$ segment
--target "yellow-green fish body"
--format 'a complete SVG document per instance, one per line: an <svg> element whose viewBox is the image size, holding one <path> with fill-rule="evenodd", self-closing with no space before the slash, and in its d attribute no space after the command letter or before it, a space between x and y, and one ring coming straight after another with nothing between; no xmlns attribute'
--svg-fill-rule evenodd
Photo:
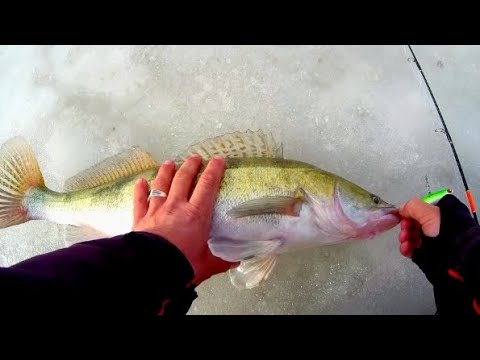
<svg viewBox="0 0 480 360"><path fill-rule="evenodd" d="M39 219L48 220L56 223L79 226L87 226L109 236L114 236L131 231L133 224L133 193L135 180L142 177L151 182L155 177L158 169L156 168L112 182L92 188L63 193L52 191L46 188L33 188L25 194L24 206L28 211L30 219Z"/></svg>
<svg viewBox="0 0 480 360"><path fill-rule="evenodd" d="M213 254L229 261L240 261L241 265L230 272L232 282L238 287L251 288L267 278L272 270L278 254L310 246L316 246L372 237L395 226L399 222L394 206L386 203L376 196L347 180L303 162L284 159L280 148L262 132L230 133L193 146L177 161L178 166L189 153L199 153L206 160L216 154L224 155L228 160L214 210L209 246ZM0 157L0 228L35 219L42 219L89 229L89 237L112 236L131 231L133 216L133 188L137 179L144 178L151 183L156 175L159 166L147 153L135 148L113 157L67 181L66 187L69 191L62 193L51 191L45 187L32 150L19 139L15 139L1 147ZM88 239L73 237L66 242Z"/></svg>

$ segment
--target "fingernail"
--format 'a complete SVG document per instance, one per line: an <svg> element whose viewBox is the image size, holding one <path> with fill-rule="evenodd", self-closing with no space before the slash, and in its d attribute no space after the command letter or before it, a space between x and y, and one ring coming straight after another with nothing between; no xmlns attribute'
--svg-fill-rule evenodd
<svg viewBox="0 0 480 360"><path fill-rule="evenodd" d="M145 179L141 178L137 180L136 183L137 184L139 185L145 181Z"/></svg>
<svg viewBox="0 0 480 360"><path fill-rule="evenodd" d="M172 165L173 163L173 161L171 160L167 160L162 164L167 165Z"/></svg>
<svg viewBox="0 0 480 360"><path fill-rule="evenodd" d="M199 158L202 157L198 154L193 154L189 157L194 158Z"/></svg>
<svg viewBox="0 0 480 360"><path fill-rule="evenodd" d="M213 155L213 159L214 159L221 160L219 159L223 160L224 159L223 156L219 155L215 155L214 157Z"/></svg>

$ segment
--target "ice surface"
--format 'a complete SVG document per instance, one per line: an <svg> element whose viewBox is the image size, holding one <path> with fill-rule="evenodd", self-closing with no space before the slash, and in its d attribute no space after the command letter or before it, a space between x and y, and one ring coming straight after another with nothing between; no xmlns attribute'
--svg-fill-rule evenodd
<svg viewBox="0 0 480 360"><path fill-rule="evenodd" d="M480 46L415 46L414 50L435 96L454 143L470 188L477 199L480 197L480 158L479 154L480 134ZM468 201L462 193L461 200Z"/></svg>
<svg viewBox="0 0 480 360"><path fill-rule="evenodd" d="M47 46L43 47L9 46L0 48L0 143L18 133L32 142L47 184L58 191L67 178L129 146L140 145L159 159L173 158L190 144L209 137L232 131L261 128L283 142L286 157L310 162L355 182L391 202L399 204L411 197L426 194L425 175L433 189L450 185L456 193L462 193L462 186L448 143L443 134L435 132L440 123L404 46ZM373 240L288 254L281 257L270 279L254 290L239 291L231 285L226 275L217 276L198 287L199 297L193 304L189 314L432 314L434 310L432 288L418 268L398 253L397 228ZM36 221L0 231L0 265L9 265L34 255L63 246L62 227L42 221Z"/></svg>

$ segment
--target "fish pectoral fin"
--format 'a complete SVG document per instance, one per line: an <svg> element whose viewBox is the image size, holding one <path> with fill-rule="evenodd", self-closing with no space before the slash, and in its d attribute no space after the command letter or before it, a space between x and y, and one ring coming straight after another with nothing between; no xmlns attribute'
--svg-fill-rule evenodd
<svg viewBox="0 0 480 360"><path fill-rule="evenodd" d="M236 287L240 289L250 289L256 287L262 282L268 279L276 263L278 256L272 255L274 256L260 257L255 257L241 262L238 267L229 270L229 275L231 283Z"/></svg>
<svg viewBox="0 0 480 360"><path fill-rule="evenodd" d="M298 189L293 197L287 196L272 196L259 198L247 201L231 209L227 213L227 215L237 218L249 216L268 214L277 214L293 216L299 216L304 199L303 192Z"/></svg>
<svg viewBox="0 0 480 360"><path fill-rule="evenodd" d="M240 131L232 133L226 134L205 140L189 147L184 153L177 157L176 162L183 162L189 155L198 154L202 156L204 160L209 160L215 155L219 155L225 158L251 158L255 157L278 158L283 158L283 144L277 144L272 135L267 136L260 130L254 131L248 130L244 132Z"/></svg>
<svg viewBox="0 0 480 360"><path fill-rule="evenodd" d="M85 225L78 226L72 225L66 225L64 233L64 241L66 248L79 242L88 241L108 237L110 236L106 234L89 226Z"/></svg>
<svg viewBox="0 0 480 360"><path fill-rule="evenodd" d="M209 239L208 243L210 250L214 256L221 258L226 261L232 262L236 262L248 259L257 256L265 256L269 255L279 247L282 243L281 239L261 240L251 240L235 239L227 237L216 237Z"/></svg>
<svg viewBox="0 0 480 360"><path fill-rule="evenodd" d="M70 178L66 181L64 187L65 191L75 191L95 187L101 185L151 169L161 166L153 158L150 154L138 147L133 147L115 155L110 157Z"/></svg>

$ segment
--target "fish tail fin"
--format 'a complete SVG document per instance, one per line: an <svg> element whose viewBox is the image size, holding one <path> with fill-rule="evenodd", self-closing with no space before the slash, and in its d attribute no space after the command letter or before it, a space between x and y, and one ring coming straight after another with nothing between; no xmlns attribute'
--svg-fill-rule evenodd
<svg viewBox="0 0 480 360"><path fill-rule="evenodd" d="M20 224L30 220L27 209L24 205L24 199L27 192L32 188L44 187L44 180L34 153L30 145L21 137L14 137L3 144L0 149L0 228L5 228L11 226Z"/></svg>

